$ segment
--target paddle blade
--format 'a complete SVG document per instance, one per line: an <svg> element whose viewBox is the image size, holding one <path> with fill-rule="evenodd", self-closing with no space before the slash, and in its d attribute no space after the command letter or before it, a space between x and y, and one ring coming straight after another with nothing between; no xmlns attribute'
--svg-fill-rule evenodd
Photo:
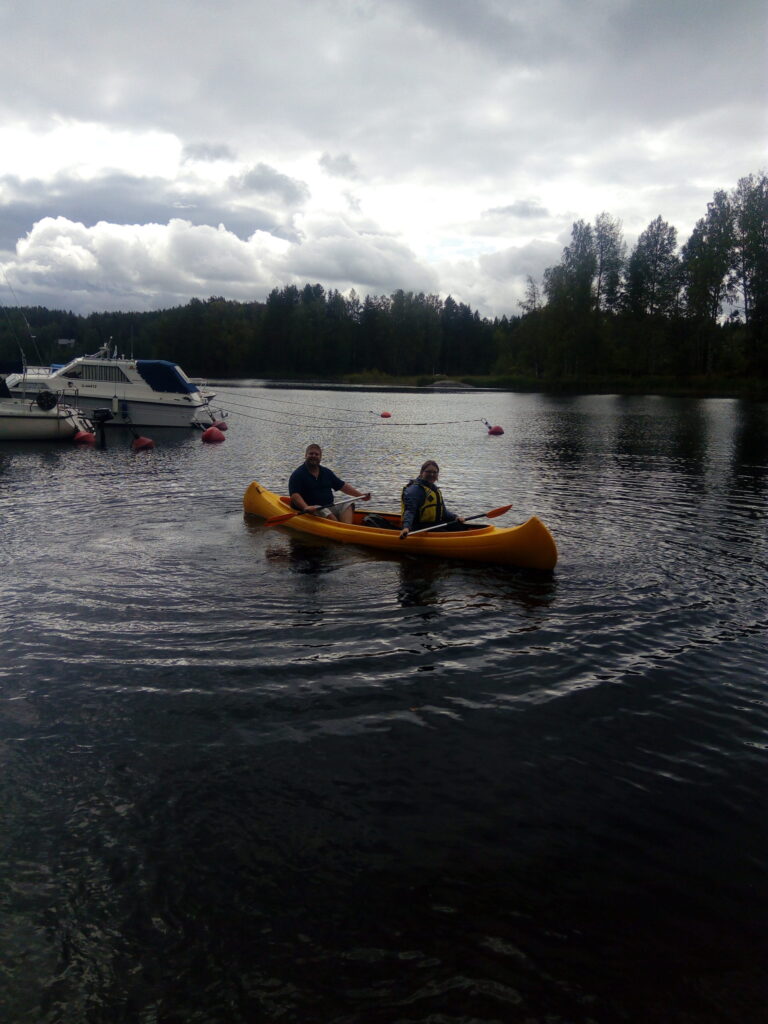
<svg viewBox="0 0 768 1024"><path fill-rule="evenodd" d="M282 523L295 516L301 514L298 512L290 512L288 513L271 517L265 521L265 526L270 527Z"/></svg>
<svg viewBox="0 0 768 1024"><path fill-rule="evenodd" d="M513 507L512 504L509 504L504 506L497 508L485 513L485 518L494 518L499 516L507 512Z"/></svg>

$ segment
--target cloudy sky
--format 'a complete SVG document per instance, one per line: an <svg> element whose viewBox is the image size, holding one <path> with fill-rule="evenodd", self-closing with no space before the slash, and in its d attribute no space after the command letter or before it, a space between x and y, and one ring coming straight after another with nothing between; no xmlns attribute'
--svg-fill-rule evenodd
<svg viewBox="0 0 768 1024"><path fill-rule="evenodd" d="M660 213L685 239L717 188L732 188L740 177L768 167L767 17L765 0L352 0L4 0L0 12L4 56L0 66L0 302L90 311L154 309L216 295L241 300L263 299L275 285L314 283L363 295L405 290L450 294L488 316L515 313L526 280L558 261L574 220L607 212L621 219L629 244Z"/></svg>

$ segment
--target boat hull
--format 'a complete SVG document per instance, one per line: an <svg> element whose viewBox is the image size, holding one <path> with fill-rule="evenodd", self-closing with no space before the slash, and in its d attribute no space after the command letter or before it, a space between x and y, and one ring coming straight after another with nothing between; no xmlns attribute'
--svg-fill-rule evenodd
<svg viewBox="0 0 768 1024"><path fill-rule="evenodd" d="M398 531L361 525L366 512L356 512L354 524L348 525L308 514L296 516L286 521L285 526L297 531L346 543L357 544L399 554L424 555L445 559L459 559L550 571L555 568L558 556L555 541L546 526L535 515L519 526L503 528L490 525L460 532L431 531L409 537L401 542ZM244 494L244 513L267 519L291 510L288 499L279 496L253 481ZM399 524L399 516L386 513L376 513L394 524Z"/></svg>
<svg viewBox="0 0 768 1024"><path fill-rule="evenodd" d="M116 395L90 393L82 386L78 388L62 388L61 393L64 400L76 402L78 408L89 418L98 409L109 409L113 418L107 422L106 426L170 427L187 428L195 426L208 427L216 420L206 403L185 401L182 396L157 402L129 399ZM29 389L30 398L45 389L41 388Z"/></svg>
<svg viewBox="0 0 768 1024"><path fill-rule="evenodd" d="M14 398L0 400L0 441L26 441L71 440L78 432L92 430L91 424L75 410L67 407L57 406L49 410L40 409L36 403Z"/></svg>
<svg viewBox="0 0 768 1024"><path fill-rule="evenodd" d="M134 400L117 397L90 395L80 389L75 393L78 406L86 415L91 416L96 409L110 409L113 417L105 426L170 427L187 428L195 426L208 427L214 422L214 418L207 405L200 403L193 405L182 400L175 401L166 399L161 403ZM66 389L62 394L67 395Z"/></svg>

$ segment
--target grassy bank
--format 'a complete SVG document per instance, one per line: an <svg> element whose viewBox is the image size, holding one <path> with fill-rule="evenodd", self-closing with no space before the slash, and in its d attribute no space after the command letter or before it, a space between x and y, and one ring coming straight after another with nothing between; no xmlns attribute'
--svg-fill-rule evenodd
<svg viewBox="0 0 768 1024"><path fill-rule="evenodd" d="M537 378L517 376L467 376L452 378L425 376L390 376L379 373L345 375L336 382L349 385L387 387L405 387L462 386L524 392L539 392L563 394L652 394L672 396L707 397L734 397L768 401L768 381L759 379L707 377L676 378L672 377L600 377Z"/></svg>

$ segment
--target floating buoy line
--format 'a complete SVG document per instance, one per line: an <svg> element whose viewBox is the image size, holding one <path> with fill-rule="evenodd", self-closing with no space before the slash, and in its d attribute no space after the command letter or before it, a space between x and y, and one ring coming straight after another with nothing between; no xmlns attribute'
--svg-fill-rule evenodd
<svg viewBox="0 0 768 1024"><path fill-rule="evenodd" d="M400 427L447 425L482 422L491 431L504 434L502 427L492 428L484 418L480 417L434 421L397 421L390 411L367 410L371 414L379 417L379 421L361 420L362 411L339 407L329 407L329 411L336 413L341 412L353 413L355 417L324 416L317 413L301 417L301 425L307 427L319 427L329 423L341 423L353 426L381 427L385 426L389 429ZM306 411L307 403L275 398L259 398L249 402L239 395L240 400L234 399L227 392L227 407L232 409L232 414L246 419L287 426L295 426L296 422L295 418L289 422L283 419L276 419L275 416L291 416L292 412L286 409L265 409L271 416L255 410L267 405L280 405L289 406L293 409L300 407Z"/></svg>

